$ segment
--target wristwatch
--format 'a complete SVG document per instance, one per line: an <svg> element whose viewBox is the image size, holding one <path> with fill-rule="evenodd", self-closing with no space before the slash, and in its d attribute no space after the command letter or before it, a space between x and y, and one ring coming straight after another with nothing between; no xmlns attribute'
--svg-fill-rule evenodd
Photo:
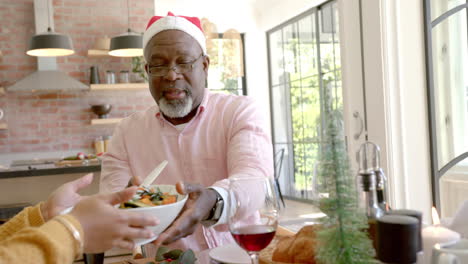
<svg viewBox="0 0 468 264"><path fill-rule="evenodd" d="M216 195L216 201L207 218L201 221L202 225L206 227L209 227L217 223L218 221L221 217L223 211L224 205L224 201L222 197L217 191L213 189L215 191Z"/></svg>

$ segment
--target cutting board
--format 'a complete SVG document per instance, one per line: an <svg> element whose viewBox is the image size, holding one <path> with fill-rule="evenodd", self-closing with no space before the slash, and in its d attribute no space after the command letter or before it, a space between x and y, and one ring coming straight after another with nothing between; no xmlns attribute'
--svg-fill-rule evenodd
<svg viewBox="0 0 468 264"><path fill-rule="evenodd" d="M95 165L99 164L99 160L97 159L90 159L88 160L62 160L55 162L55 165L58 166L71 166L88 165Z"/></svg>

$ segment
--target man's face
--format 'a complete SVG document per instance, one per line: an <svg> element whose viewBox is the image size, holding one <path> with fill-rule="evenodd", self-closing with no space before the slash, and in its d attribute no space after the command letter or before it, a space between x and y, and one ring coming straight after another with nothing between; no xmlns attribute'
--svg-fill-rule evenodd
<svg viewBox="0 0 468 264"><path fill-rule="evenodd" d="M184 117L200 105L204 95L205 84L209 63L208 57L202 56L202 50L197 41L192 37L184 32L177 30L168 30L160 32L149 41L145 55L147 62L146 69L148 73L150 90L152 95L163 114L171 118L180 118ZM157 68L162 68L167 67L172 69L162 76L153 76L149 71L152 67ZM193 67L185 73L177 73L177 65L193 63Z"/></svg>

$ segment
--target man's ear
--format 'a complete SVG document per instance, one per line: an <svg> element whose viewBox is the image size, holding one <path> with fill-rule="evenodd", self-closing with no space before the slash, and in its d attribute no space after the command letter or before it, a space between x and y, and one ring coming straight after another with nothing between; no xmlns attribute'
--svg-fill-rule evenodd
<svg viewBox="0 0 468 264"><path fill-rule="evenodd" d="M150 73L148 71L148 64L146 63L144 67L145 67L145 69L146 73Z"/></svg>
<svg viewBox="0 0 468 264"><path fill-rule="evenodd" d="M205 55L203 59L203 70L207 73L208 73L209 63L210 65L210 60L209 56Z"/></svg>

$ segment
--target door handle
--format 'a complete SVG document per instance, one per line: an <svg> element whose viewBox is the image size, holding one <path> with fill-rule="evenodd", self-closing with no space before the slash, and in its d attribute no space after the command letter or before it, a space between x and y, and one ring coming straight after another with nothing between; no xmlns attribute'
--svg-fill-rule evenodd
<svg viewBox="0 0 468 264"><path fill-rule="evenodd" d="M360 126L360 127L358 132L354 134L354 139L357 140L358 140L361 134L363 133L364 127L363 119L360 116L358 111L356 111L353 113L353 117L359 120Z"/></svg>

